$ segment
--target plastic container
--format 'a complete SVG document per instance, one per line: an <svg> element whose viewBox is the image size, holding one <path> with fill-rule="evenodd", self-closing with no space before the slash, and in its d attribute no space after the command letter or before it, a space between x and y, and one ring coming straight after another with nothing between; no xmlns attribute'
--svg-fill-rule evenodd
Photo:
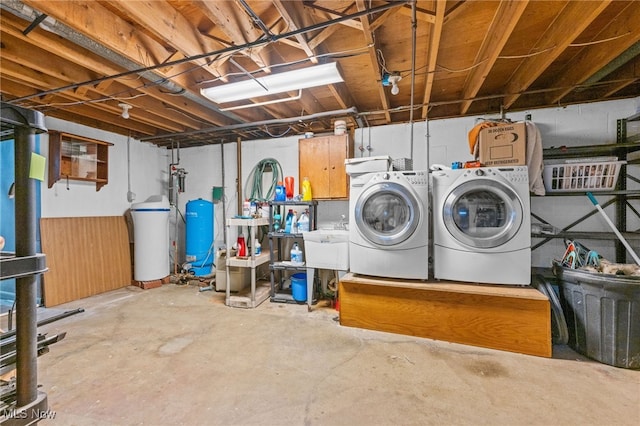
<svg viewBox="0 0 640 426"><path fill-rule="evenodd" d="M306 273L296 273L291 276L291 284L292 296L295 301L300 302L306 302L307 298L307 286Z"/></svg>
<svg viewBox="0 0 640 426"><path fill-rule="evenodd" d="M190 200L186 205L186 225L185 257L186 261L192 265L191 271L197 276L203 276L211 274L212 266L214 262L215 255L213 251L213 244L214 226L213 222L214 212L214 208L213 203L202 199Z"/></svg>
<svg viewBox="0 0 640 426"><path fill-rule="evenodd" d="M249 286L251 281L250 268L234 266L229 266L230 292L238 292ZM215 290L219 292L226 291L227 277L227 268L226 263L227 257L227 253L225 249L217 250L215 263L216 267ZM233 252L229 255L234 256Z"/></svg>
<svg viewBox="0 0 640 426"><path fill-rule="evenodd" d="M347 129L345 120L336 120L334 123L334 135L343 135L345 134Z"/></svg>
<svg viewBox="0 0 640 426"><path fill-rule="evenodd" d="M169 233L168 222L170 211L170 204L165 196L158 195L149 197L145 202L132 204L131 211L134 228L134 281L151 281L165 278L170 275L169 242Z"/></svg>
<svg viewBox="0 0 640 426"><path fill-rule="evenodd" d="M243 234L240 234L237 239L237 257L247 257L247 249L245 239Z"/></svg>
<svg viewBox="0 0 640 426"><path fill-rule="evenodd" d="M606 191L615 189L621 166L627 161L599 161L578 163L567 159L565 163L551 164L544 164L543 179L546 191L551 192L582 191L580 190L599 191Z"/></svg>
<svg viewBox="0 0 640 426"><path fill-rule="evenodd" d="M300 219L298 221L298 231L299 233L311 231L310 230L309 210L307 210L300 215Z"/></svg>
<svg viewBox="0 0 640 426"><path fill-rule="evenodd" d="M286 191L284 186L281 181L278 181L277 186L276 184L274 199L276 201L286 201Z"/></svg>
<svg viewBox="0 0 640 426"><path fill-rule="evenodd" d="M259 239L255 239L253 247L255 257L261 254L261 245L258 240Z"/></svg>
<svg viewBox="0 0 640 426"><path fill-rule="evenodd" d="M302 201L311 201L312 199L312 191L310 182L308 179L308 177L304 177L302 184Z"/></svg>
<svg viewBox="0 0 640 426"><path fill-rule="evenodd" d="M569 346L581 354L603 363L618 367L633 369L640 369L640 277L612 275L565 268L556 263L552 268L560 289L562 306L569 332Z"/></svg>
<svg viewBox="0 0 640 426"><path fill-rule="evenodd" d="M285 233L291 233L292 231L292 222L294 215L293 210L291 209L289 209L285 219Z"/></svg>
<svg viewBox="0 0 640 426"><path fill-rule="evenodd" d="M301 266L304 264L303 259L303 253L299 246L297 242L293 244L293 245L290 252L290 259L292 264L297 266Z"/></svg>
<svg viewBox="0 0 640 426"><path fill-rule="evenodd" d="M293 176L286 176L284 181L285 185L285 191L286 199L293 199L294 190L294 186L295 180Z"/></svg>

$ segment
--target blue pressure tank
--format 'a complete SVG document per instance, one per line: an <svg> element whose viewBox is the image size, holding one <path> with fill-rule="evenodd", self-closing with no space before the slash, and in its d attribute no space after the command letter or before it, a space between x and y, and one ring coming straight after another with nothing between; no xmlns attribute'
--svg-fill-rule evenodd
<svg viewBox="0 0 640 426"><path fill-rule="evenodd" d="M186 261L192 265L191 271L197 276L203 276L211 274L215 253L213 249L213 240L214 222L213 224L214 210L213 203L202 199L190 200L186 205Z"/></svg>

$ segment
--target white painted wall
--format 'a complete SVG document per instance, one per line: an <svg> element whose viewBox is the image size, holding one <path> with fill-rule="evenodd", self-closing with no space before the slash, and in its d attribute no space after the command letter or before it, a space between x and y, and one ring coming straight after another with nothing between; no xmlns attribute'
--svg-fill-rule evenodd
<svg viewBox="0 0 640 426"><path fill-rule="evenodd" d="M449 165L454 161L466 161L474 159L469 151L467 134L480 118L496 118L487 116L447 119L362 129L355 131L355 157L386 155L396 158L413 158L414 170L426 169L433 164ZM51 190L42 184L42 217L117 215L124 214L130 205L127 201L127 137L53 119L47 117L47 127L115 143L110 149L109 183L96 193L94 185L70 181L68 191L64 180L57 182ZM640 97L632 99L509 113L507 117L515 121L522 120L528 112L541 131L544 147L572 146L615 143L616 139L616 121L640 112ZM224 144L224 167L222 160L221 144L179 149L180 164L187 172L185 193L180 193L175 207L171 213L172 238L176 238L179 247L178 262L184 262L184 226L183 217L187 201L200 198L211 201L213 186L223 186L221 169L225 170L225 188L226 218L237 215L236 181L237 177L237 146L235 141ZM140 202L155 194L168 195L168 176L171 151L138 141L131 141L131 187L137 196L135 202ZM276 158L282 167L284 176L294 176L298 188L298 157L297 142L302 134L275 139L245 141L241 143L241 183L245 189L249 183L247 179L255 165L264 158ZM583 196L565 197L532 197L532 211L560 229L592 209L590 202ZM320 202L318 212L321 226L332 226L344 213L348 218L348 202L344 201ZM562 240L554 240L533 252L533 266L549 266L552 259L561 257L564 251ZM215 205L214 244L216 249L224 244L224 228L222 202ZM606 223L596 215L580 224L582 230L608 231ZM613 242L591 242L587 244L609 258L614 258ZM229 229L229 241L235 241L237 230ZM640 227L635 219L630 219L630 230ZM43 153L47 152L47 136L43 135ZM613 209L606 209L612 218ZM634 206L640 210L637 199Z"/></svg>

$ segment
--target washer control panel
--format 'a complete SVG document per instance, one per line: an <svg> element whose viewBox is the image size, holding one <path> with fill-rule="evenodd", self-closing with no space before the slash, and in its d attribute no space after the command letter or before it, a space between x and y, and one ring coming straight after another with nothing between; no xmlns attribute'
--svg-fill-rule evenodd
<svg viewBox="0 0 640 426"><path fill-rule="evenodd" d="M391 182L398 181L403 181L405 180L412 185L417 186L428 186L429 175L429 171L391 171L389 172L385 172L374 174L376 175L371 178L371 182L380 181L387 181Z"/></svg>

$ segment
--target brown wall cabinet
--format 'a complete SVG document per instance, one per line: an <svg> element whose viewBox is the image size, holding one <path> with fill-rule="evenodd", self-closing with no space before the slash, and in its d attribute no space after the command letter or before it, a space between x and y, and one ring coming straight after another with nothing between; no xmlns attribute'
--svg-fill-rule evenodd
<svg viewBox="0 0 640 426"><path fill-rule="evenodd" d="M49 160L48 187L51 188L58 180L63 179L79 181L95 182L97 192L108 183L108 147L114 144L58 131L49 131Z"/></svg>
<svg viewBox="0 0 640 426"><path fill-rule="evenodd" d="M301 185L304 177L308 177L311 184L313 199L347 199L349 195L349 182L345 167L345 159L351 158L353 151L353 144L350 140L349 134L313 137L299 140L299 169L300 193L302 193Z"/></svg>

